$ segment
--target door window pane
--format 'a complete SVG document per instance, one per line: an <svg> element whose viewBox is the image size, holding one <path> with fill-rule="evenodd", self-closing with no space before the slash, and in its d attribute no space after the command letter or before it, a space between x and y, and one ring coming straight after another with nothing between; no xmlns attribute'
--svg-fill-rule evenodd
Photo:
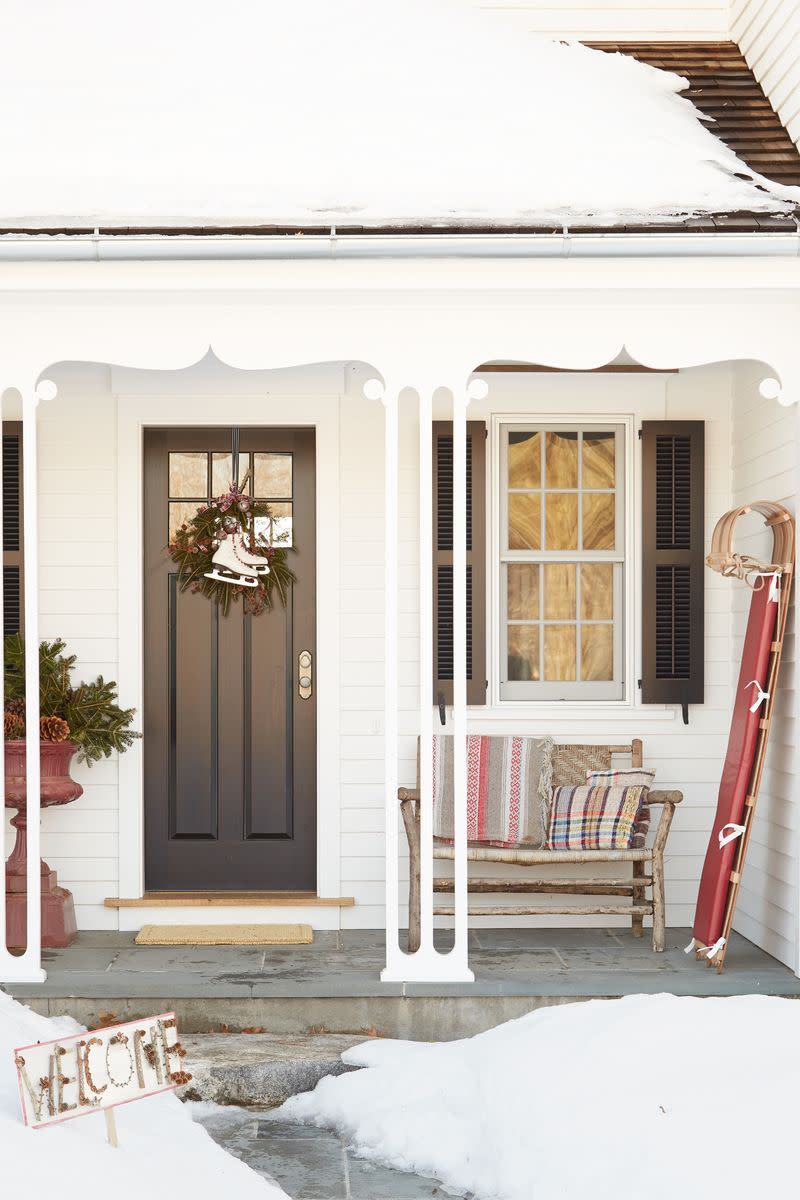
<svg viewBox="0 0 800 1200"><path fill-rule="evenodd" d="M292 504L288 502L270 502L271 517L256 517L254 522L256 537L262 537L270 544L278 546L292 546L293 531L292 512Z"/></svg>
<svg viewBox="0 0 800 1200"><path fill-rule="evenodd" d="M584 624L581 628L582 651L581 656L581 676L583 680L600 681L613 679L613 626L609 624Z"/></svg>
<svg viewBox="0 0 800 1200"><path fill-rule="evenodd" d="M255 497L260 497L280 499L290 499L292 495L292 470L293 462L291 453L262 453L256 452L254 458Z"/></svg>
<svg viewBox="0 0 800 1200"><path fill-rule="evenodd" d="M178 528L184 523L189 521L197 512L201 506L198 502L193 503L181 502L169 502L169 541L171 542Z"/></svg>
<svg viewBox="0 0 800 1200"><path fill-rule="evenodd" d="M574 432L546 432L546 487L551 488L576 488L578 483L578 434Z"/></svg>
<svg viewBox="0 0 800 1200"><path fill-rule="evenodd" d="M511 620L539 620L539 568L538 564L518 563L510 563L507 568L508 574L507 590L508 594L507 616Z"/></svg>
<svg viewBox="0 0 800 1200"><path fill-rule="evenodd" d="M551 563L544 566L545 587L544 592L544 615L546 620L576 620L576 568L574 564L564 563Z"/></svg>
<svg viewBox="0 0 800 1200"><path fill-rule="evenodd" d="M176 498L185 497L205 498L208 494L208 456L206 452L169 452L169 495Z"/></svg>
<svg viewBox="0 0 800 1200"><path fill-rule="evenodd" d="M211 496L222 496L226 492L230 492L230 484L239 484L247 472L249 455L239 454L239 469L234 476L232 464L234 459L232 454L211 454ZM245 490L248 494L252 494L252 489L248 480Z"/></svg>
<svg viewBox="0 0 800 1200"><path fill-rule="evenodd" d="M545 625L544 636L544 676L546 680L561 681L574 681L576 677L576 624L571 624Z"/></svg>
<svg viewBox="0 0 800 1200"><path fill-rule="evenodd" d="M513 488L539 488L541 484L541 434L537 432L510 432L508 444L508 487Z"/></svg>
<svg viewBox="0 0 800 1200"><path fill-rule="evenodd" d="M507 626L508 643L508 680L525 681L540 679L539 656L539 624L528 625L511 625Z"/></svg>
<svg viewBox="0 0 800 1200"><path fill-rule="evenodd" d="M616 473L615 458L615 436L613 432L603 433L588 432L583 435L582 482L583 488L595 488L614 489Z"/></svg>
<svg viewBox="0 0 800 1200"><path fill-rule="evenodd" d="M578 542L578 493L565 493L553 492L546 494L546 548L550 550L576 550Z"/></svg>
<svg viewBox="0 0 800 1200"><path fill-rule="evenodd" d="M541 499L539 494L511 493L508 497L508 545L510 550L531 549L539 549L541 545Z"/></svg>

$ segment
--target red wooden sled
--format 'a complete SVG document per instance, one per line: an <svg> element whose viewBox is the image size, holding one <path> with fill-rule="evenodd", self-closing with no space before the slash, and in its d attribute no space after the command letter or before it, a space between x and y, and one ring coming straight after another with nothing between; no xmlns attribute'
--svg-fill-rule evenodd
<svg viewBox="0 0 800 1200"><path fill-rule="evenodd" d="M717 809L702 873L693 930L693 940L689 947L722 971L756 804L770 727L794 567L794 522L787 510L775 502L762 501L730 511L716 524L707 565L725 575L735 575L754 588L735 698L727 751L719 788ZM736 520L752 510L760 513L773 531L773 563L762 563L733 552L732 539Z"/></svg>

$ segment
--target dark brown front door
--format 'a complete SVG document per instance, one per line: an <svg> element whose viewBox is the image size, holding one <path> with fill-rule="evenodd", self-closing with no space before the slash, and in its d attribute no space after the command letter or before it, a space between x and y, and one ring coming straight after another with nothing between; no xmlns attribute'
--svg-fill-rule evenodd
<svg viewBox="0 0 800 1200"><path fill-rule="evenodd" d="M315 438L313 429L183 429L147 429L144 444L145 659L144 715L146 887L150 890L315 890L316 876ZM268 500L280 528L290 529L295 550L288 556L296 578L285 611L276 596L274 609L255 617L243 615L241 600L234 602L227 617L203 594L178 591L176 569L166 551L170 532L205 502L228 489L237 455L239 479L250 468L255 497ZM302 697L298 685L298 657L305 651L312 656L312 690Z"/></svg>

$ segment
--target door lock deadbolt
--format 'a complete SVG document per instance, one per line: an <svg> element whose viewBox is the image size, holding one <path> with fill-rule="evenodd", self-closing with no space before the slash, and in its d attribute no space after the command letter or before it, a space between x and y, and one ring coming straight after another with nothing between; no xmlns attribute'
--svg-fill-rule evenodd
<svg viewBox="0 0 800 1200"><path fill-rule="evenodd" d="M313 678L312 655L310 651L306 650L302 650L298 656L298 690L300 698L307 699L311 697L313 690Z"/></svg>

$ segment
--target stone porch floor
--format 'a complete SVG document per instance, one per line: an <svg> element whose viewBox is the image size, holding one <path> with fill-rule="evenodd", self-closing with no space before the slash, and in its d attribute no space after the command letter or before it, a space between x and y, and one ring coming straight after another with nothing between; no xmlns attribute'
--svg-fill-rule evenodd
<svg viewBox="0 0 800 1200"><path fill-rule="evenodd" d="M470 984L381 984L379 974L383 961L383 934L379 931L316 932L311 946L245 947L136 947L133 932L84 932L68 950L44 952L45 984L9 986L11 993L46 1014L69 1013L87 1023L96 1023L101 1013L113 1012L119 1020L160 1010L175 1010L185 1031L206 1032L226 1025L232 1030L259 1025L274 1033L302 1033L313 1027L340 1033L376 1028L392 1037L449 1038L468 1035L540 1006L586 999L666 991L681 995L714 996L760 993L800 998L800 980L790 970L740 936L733 937L722 976L682 952L690 937L689 929L670 929L666 952L654 955L647 937L635 941L625 929L473 929L470 933L471 964L477 978ZM449 934L443 929L436 934L445 948Z"/></svg>

